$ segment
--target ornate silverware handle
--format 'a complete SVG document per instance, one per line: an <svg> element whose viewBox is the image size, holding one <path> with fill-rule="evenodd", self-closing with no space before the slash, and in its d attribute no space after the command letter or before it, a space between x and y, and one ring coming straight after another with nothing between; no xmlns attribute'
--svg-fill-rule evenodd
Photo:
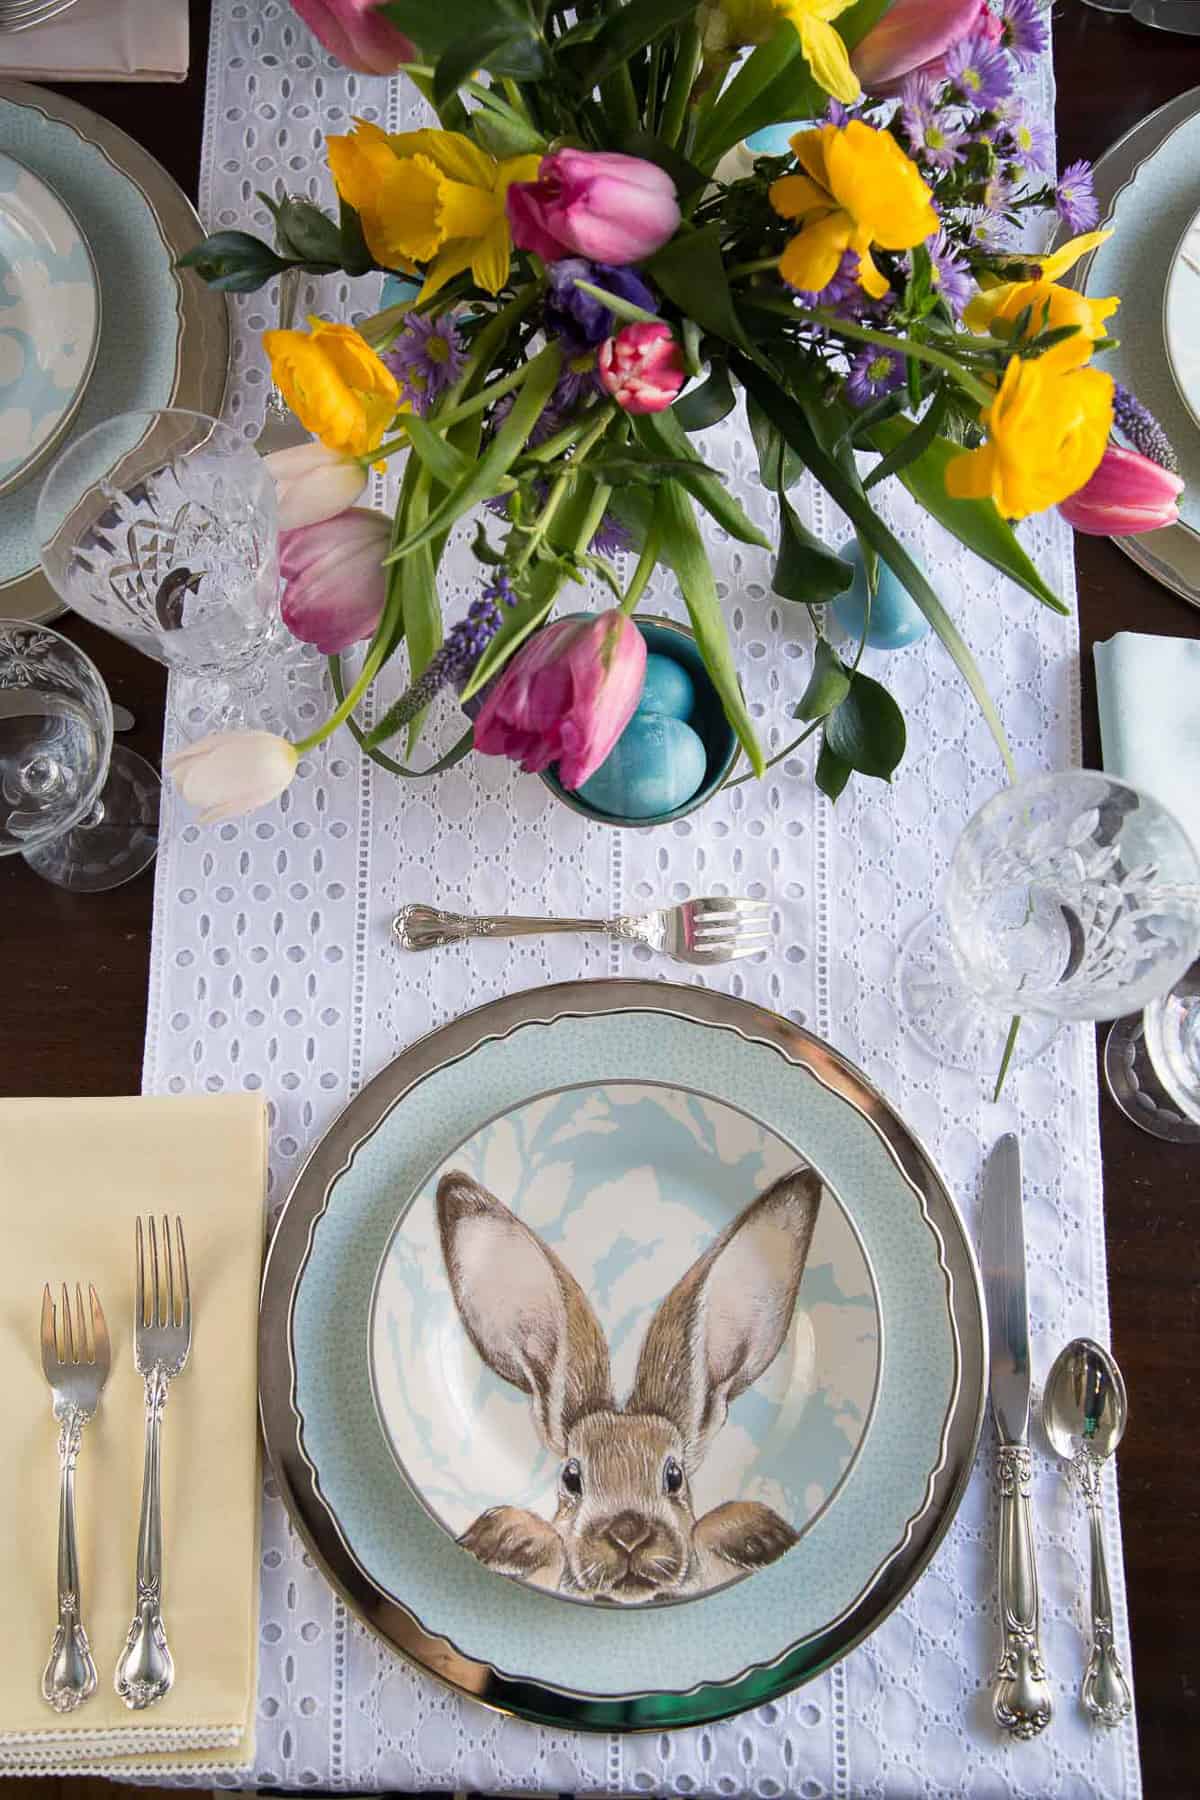
<svg viewBox="0 0 1200 1800"><path fill-rule="evenodd" d="M1081 1447L1074 1460L1074 1468L1088 1512L1091 1558L1092 1647L1081 1687L1081 1700L1087 1712L1097 1723L1116 1727L1131 1712L1132 1700L1116 1646L1101 1513L1101 1462L1085 1447Z"/></svg>
<svg viewBox="0 0 1200 1800"><path fill-rule="evenodd" d="M622 922L590 919L553 919L518 916L474 916L449 913L423 903L403 907L393 921L392 932L402 947L411 950L431 949L474 938L503 938L560 933L596 932L609 933Z"/></svg>
<svg viewBox="0 0 1200 1800"><path fill-rule="evenodd" d="M1000 1497L999 1584L1001 1656L993 1686L993 1711L1000 1728L1021 1739L1033 1738L1045 1728L1052 1716L1052 1701L1039 1642L1039 1595L1030 1509L1031 1458L1025 1446L1001 1444L997 1458Z"/></svg>
<svg viewBox="0 0 1200 1800"><path fill-rule="evenodd" d="M57 1565L58 1621L42 1682L42 1695L57 1713L72 1712L95 1691L98 1678L83 1624L75 1514L74 1477L85 1414L72 1407L60 1421L59 1450L60 1475L58 1553Z"/></svg>
<svg viewBox="0 0 1200 1800"><path fill-rule="evenodd" d="M146 1403L144 1464L136 1575L136 1609L115 1673L115 1689L130 1710L143 1710L165 1696L174 1681L174 1668L161 1611L163 1563L160 1468L161 1424L168 1388L167 1377L158 1366L145 1377Z"/></svg>

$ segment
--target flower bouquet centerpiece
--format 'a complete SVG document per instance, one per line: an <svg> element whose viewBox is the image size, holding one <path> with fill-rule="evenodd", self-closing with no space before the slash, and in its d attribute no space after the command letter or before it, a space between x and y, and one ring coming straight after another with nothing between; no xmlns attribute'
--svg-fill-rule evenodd
<svg viewBox="0 0 1200 1800"><path fill-rule="evenodd" d="M818 635L810 679L793 703L802 738L820 733L815 780L835 799L854 772L889 778L904 753L904 719L884 685L859 667L881 568L905 590L961 670L1012 769L1001 725L952 614L875 505L896 481L961 542L1044 606L1064 610L1015 536L1011 521L1057 505L1084 530L1146 529L1175 517L1173 455L1151 417L1098 366L1118 299L1088 299L1063 280L1101 237L1086 164L1053 179L1050 135L1015 94L1021 69L1045 49L1045 14L1034 0L570 0L385 0L297 0L298 9L348 63L404 73L430 105L428 127L392 135L363 120L326 142L338 217L302 200L274 201L275 246L236 231L216 234L185 259L217 287L248 292L285 268L399 276L410 296L354 326L320 319L264 335L274 379L314 442L273 458L280 499L285 622L330 656L338 705L301 743L233 736L191 747L176 775L212 818L271 797L289 780L298 754L344 723L371 757L406 775L431 704L446 689L466 717L452 757L501 753L578 789L607 759L640 700L647 651L632 618L657 564L674 575L708 677L753 773L767 766L744 696L698 514L773 555L773 591L810 612ZM788 493L811 477L850 520L867 598L857 649L835 651L822 624L856 569L808 529ZM705 453L703 431L742 404L778 521L771 542L747 515ZM450 532L471 514L479 591L463 617L445 619L438 572ZM1072 235L1050 255L1008 248L1024 219L1056 213ZM358 506L370 469L400 463L399 497L391 517ZM406 688L395 704L363 712L366 691L397 652L407 655ZM352 680L340 659L360 639L367 645Z"/></svg>

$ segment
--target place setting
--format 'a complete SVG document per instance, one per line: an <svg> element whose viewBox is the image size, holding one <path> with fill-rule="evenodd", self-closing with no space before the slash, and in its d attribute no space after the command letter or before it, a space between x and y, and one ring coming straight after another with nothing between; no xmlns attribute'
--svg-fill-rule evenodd
<svg viewBox="0 0 1200 1800"><path fill-rule="evenodd" d="M1093 1026L1111 1022L1103 1070L1116 1103L1148 1133L1189 1143L1200 1130L1200 837L1190 715L1192 640L1120 632L1096 649L1104 767L1083 767L1073 532L1110 537L1193 613L1200 267L1190 93L1148 116L1095 163L1055 168L1048 10L1034 0L967 6L517 5L240 7L214 0L200 218L150 154L73 100L0 79L0 634L0 854L103 917L106 893L155 869L143 1095L122 1100L0 1100L15 1251L0 1280L23 1462L5 1476L12 1628L0 1664L0 1765L19 1771L322 1789L805 1794L1141 1793L1114 1458L1156 1405L1127 1387L1109 1336ZM126 746L102 670L113 639L167 671L162 774Z"/></svg>

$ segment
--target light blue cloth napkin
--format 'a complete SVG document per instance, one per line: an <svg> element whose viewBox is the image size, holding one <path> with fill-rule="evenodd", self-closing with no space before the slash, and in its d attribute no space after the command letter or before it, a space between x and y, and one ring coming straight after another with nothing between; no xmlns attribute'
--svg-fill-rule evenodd
<svg viewBox="0 0 1200 1800"><path fill-rule="evenodd" d="M1104 770L1149 793L1177 817L1200 851L1200 640L1122 632L1094 646Z"/></svg>

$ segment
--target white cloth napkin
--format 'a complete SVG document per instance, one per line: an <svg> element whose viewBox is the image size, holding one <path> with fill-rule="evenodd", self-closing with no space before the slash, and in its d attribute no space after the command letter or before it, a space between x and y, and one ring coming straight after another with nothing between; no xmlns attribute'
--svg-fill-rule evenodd
<svg viewBox="0 0 1200 1800"><path fill-rule="evenodd" d="M1200 640L1124 632L1094 646L1104 769L1150 794L1175 815L1200 850Z"/></svg>
<svg viewBox="0 0 1200 1800"><path fill-rule="evenodd" d="M189 47L188 0L80 0L67 11L44 24L19 32L0 35L0 75L35 81L182 81L187 74Z"/></svg>

